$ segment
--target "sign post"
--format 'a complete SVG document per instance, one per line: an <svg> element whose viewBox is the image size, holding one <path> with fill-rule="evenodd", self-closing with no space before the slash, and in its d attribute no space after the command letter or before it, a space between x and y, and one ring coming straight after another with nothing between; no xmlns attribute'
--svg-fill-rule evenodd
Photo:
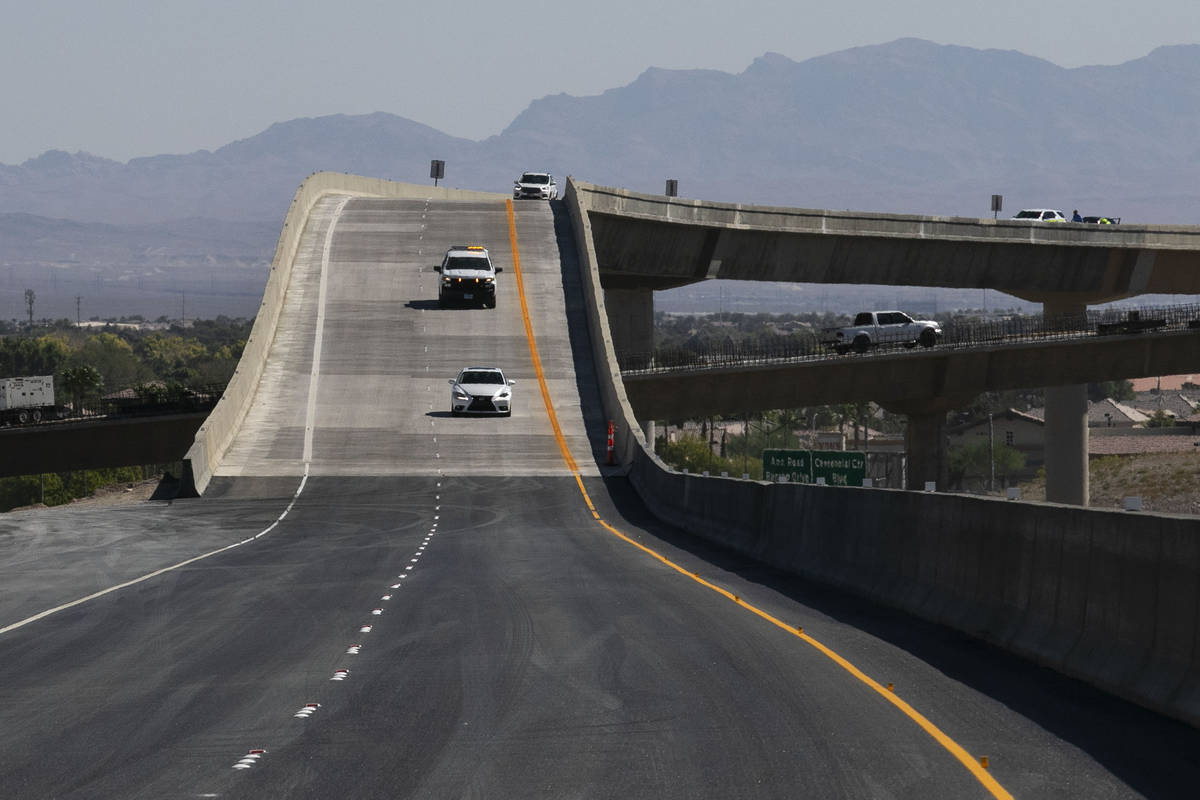
<svg viewBox="0 0 1200 800"><path fill-rule="evenodd" d="M435 180L435 188L438 184L438 180L444 178L445 168L445 164L444 160L431 160L430 177Z"/></svg>

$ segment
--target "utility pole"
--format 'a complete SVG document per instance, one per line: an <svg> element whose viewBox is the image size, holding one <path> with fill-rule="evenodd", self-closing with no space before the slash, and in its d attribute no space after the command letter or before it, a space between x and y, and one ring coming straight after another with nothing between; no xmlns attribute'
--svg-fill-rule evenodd
<svg viewBox="0 0 1200 800"><path fill-rule="evenodd" d="M81 324L81 296L76 296L75 301L76 299L77 321L77 326Z"/></svg>
<svg viewBox="0 0 1200 800"><path fill-rule="evenodd" d="M24 293L25 301L27 309L29 324L29 328L33 329L34 309L36 295L33 289L26 289Z"/></svg>

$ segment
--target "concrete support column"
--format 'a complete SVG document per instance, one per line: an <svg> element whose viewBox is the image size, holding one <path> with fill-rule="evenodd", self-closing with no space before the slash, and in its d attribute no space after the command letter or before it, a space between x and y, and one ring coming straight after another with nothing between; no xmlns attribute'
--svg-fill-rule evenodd
<svg viewBox="0 0 1200 800"><path fill-rule="evenodd" d="M1045 387L1045 451L1046 499L1050 502L1087 506L1089 501L1088 432L1086 386Z"/></svg>
<svg viewBox="0 0 1200 800"><path fill-rule="evenodd" d="M656 425L654 419L640 421L641 426L645 437L647 447L651 454L655 452Z"/></svg>
<svg viewBox="0 0 1200 800"><path fill-rule="evenodd" d="M972 395L951 394L918 401L883 404L890 412L904 414L907 418L907 427L905 435L907 462L905 488L915 490L923 490L926 482L933 481L939 490L946 489L948 482L948 471L946 425L946 415L949 410L967 405L972 400Z"/></svg>
<svg viewBox="0 0 1200 800"><path fill-rule="evenodd" d="M905 443L908 456L906 489L923 490L927 481L933 481L939 490L945 489L948 481L948 471L946 453L946 410L908 413Z"/></svg>
<svg viewBox="0 0 1200 800"><path fill-rule="evenodd" d="M623 366L637 367L642 357L648 359L653 347L654 338L653 319L653 291L648 289L605 289L604 299L614 346L619 363Z"/></svg>
<svg viewBox="0 0 1200 800"><path fill-rule="evenodd" d="M1089 502L1089 487L1087 403L1086 385L1045 387L1045 452L1046 498L1049 502L1087 506ZM1045 302L1042 312L1048 316L1069 313L1079 313L1086 310L1085 304L1080 302Z"/></svg>

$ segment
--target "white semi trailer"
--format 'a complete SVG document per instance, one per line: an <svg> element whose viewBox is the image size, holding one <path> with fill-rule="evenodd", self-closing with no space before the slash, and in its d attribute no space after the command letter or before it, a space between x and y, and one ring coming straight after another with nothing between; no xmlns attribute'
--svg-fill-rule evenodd
<svg viewBox="0 0 1200 800"><path fill-rule="evenodd" d="M17 377L0 379L0 423L9 424L14 423L23 424L40 421L43 417L52 417L55 411L53 375L43 376Z"/></svg>

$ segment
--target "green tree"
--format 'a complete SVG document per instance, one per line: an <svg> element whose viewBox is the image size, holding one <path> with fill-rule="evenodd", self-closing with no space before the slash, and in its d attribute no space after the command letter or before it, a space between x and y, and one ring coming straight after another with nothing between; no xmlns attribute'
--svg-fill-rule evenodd
<svg viewBox="0 0 1200 800"><path fill-rule="evenodd" d="M714 455L708 442L701 438L693 435L680 436L676 441L657 440L656 451L663 461L678 470L686 469L693 473L700 473L707 470L712 474L718 474L723 471L740 475L742 470L736 468L731 460Z"/></svg>
<svg viewBox="0 0 1200 800"><path fill-rule="evenodd" d="M62 337L54 335L46 335L38 337L18 336L8 336L0 339L0 377L12 377L55 374L70 358L71 352L67 343Z"/></svg>
<svg viewBox="0 0 1200 800"><path fill-rule="evenodd" d="M208 352L204 345L194 339L186 339L180 336L154 333L141 340L136 350L137 354L156 376L162 379L186 382L194 377L196 366L207 359Z"/></svg>
<svg viewBox="0 0 1200 800"><path fill-rule="evenodd" d="M1175 418L1162 409L1157 409L1145 423L1145 427L1149 428L1172 427L1175 423Z"/></svg>
<svg viewBox="0 0 1200 800"><path fill-rule="evenodd" d="M104 385L111 390L123 389L153 378L152 371L139 360L130 344L115 333L106 331L88 337L73 359L76 364L88 364L94 367L101 373Z"/></svg>
<svg viewBox="0 0 1200 800"><path fill-rule="evenodd" d="M8 511L12 509L43 503L48 506L60 505L69 502L72 498L65 488L62 479L58 474L48 473L44 475L27 475L0 479L0 511Z"/></svg>
<svg viewBox="0 0 1200 800"><path fill-rule="evenodd" d="M986 481L990 476L988 456L989 444L986 440L980 440L949 449L947 456L951 485L962 488L964 480L974 478ZM1024 468L1026 463L1026 456L1018 450L1006 444L995 444L991 447L996 478L1002 479L1003 485L1007 485L1009 478Z"/></svg>
<svg viewBox="0 0 1200 800"><path fill-rule="evenodd" d="M1088 398L1092 402L1097 402L1109 398L1121 402L1135 399L1136 395L1131 380L1117 380L1098 383L1090 383L1087 387Z"/></svg>
<svg viewBox="0 0 1200 800"><path fill-rule="evenodd" d="M805 427L808 421L801 409L783 409L767 413L765 418L773 420L777 431L781 432L782 440L781 449L788 449L792 444L794 438L796 447L800 444L796 433L798 429Z"/></svg>
<svg viewBox="0 0 1200 800"><path fill-rule="evenodd" d="M98 395L103 386L103 378L98 370L90 365L82 364L77 366L67 368L62 371L59 384L62 388L71 398L73 411L78 414L82 408L85 399Z"/></svg>

